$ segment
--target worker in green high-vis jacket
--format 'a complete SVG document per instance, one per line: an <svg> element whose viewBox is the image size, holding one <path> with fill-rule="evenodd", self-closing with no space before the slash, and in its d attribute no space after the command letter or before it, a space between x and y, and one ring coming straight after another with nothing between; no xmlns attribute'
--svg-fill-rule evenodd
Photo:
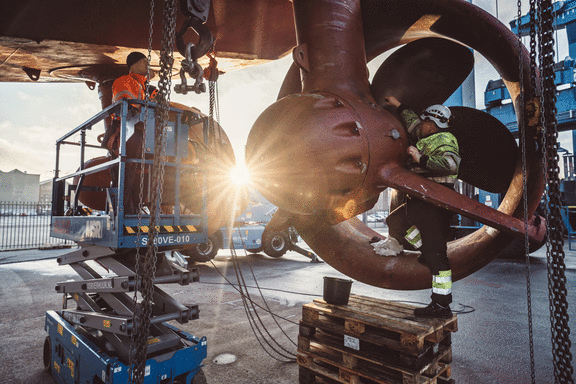
<svg viewBox="0 0 576 384"><path fill-rule="evenodd" d="M432 275L432 301L427 307L415 309L415 315L421 317L430 317L447 318L453 316L449 305L452 301L452 275L449 260L447 256L447 242L449 241L450 223L453 213L422 200L405 195L404 203L390 214L387 219L390 235L401 242L407 248L415 249L421 252L420 261L429 268ZM420 116L391 95L385 98L386 103L396 108L397 113L407 132L411 144L407 150L409 156L408 169L438 183L448 188L454 189L454 183L457 177L460 161L458 142L454 135L447 131L451 115L450 109L443 105L434 105L427 108Z"/></svg>

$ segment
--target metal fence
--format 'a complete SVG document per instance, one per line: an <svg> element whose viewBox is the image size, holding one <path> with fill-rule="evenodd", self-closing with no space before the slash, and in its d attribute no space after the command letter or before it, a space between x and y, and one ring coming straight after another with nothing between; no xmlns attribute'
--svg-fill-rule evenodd
<svg viewBox="0 0 576 384"><path fill-rule="evenodd" d="M66 240L50 237L50 221L51 203L17 202L0 202L0 251L2 251L37 248L52 244L62 244L71 245L75 243Z"/></svg>

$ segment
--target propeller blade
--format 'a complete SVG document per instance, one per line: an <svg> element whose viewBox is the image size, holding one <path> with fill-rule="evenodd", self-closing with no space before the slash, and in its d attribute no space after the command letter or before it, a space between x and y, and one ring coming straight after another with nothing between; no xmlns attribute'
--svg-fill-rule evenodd
<svg viewBox="0 0 576 384"><path fill-rule="evenodd" d="M385 107L384 97L393 96L416 111L421 111L433 104L441 104L457 90L473 69L474 59L472 51L464 46L449 40L438 38L424 38L409 43L397 50L386 59L379 68L372 81L371 90L374 98L379 105Z"/></svg>
<svg viewBox="0 0 576 384"><path fill-rule="evenodd" d="M418 198L475 220L491 227L518 237L523 237L526 231L530 240L534 244L541 244L544 240L546 231L545 220L534 216L526 229L523 221L467 197L407 170L397 165L391 164L385 166L380 170L380 175L384 184Z"/></svg>
<svg viewBox="0 0 576 384"><path fill-rule="evenodd" d="M481 189L495 193L505 193L508 189L512 179L518 158L518 146L512 134L497 118L483 111L467 107L450 107L452 114L449 130L457 138L460 151L461 161L458 178Z"/></svg>

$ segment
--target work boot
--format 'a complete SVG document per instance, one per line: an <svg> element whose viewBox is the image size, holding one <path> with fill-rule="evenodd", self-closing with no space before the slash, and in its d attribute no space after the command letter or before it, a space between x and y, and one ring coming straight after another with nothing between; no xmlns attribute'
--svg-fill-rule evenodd
<svg viewBox="0 0 576 384"><path fill-rule="evenodd" d="M453 314L449 305L444 306L434 301L432 301L427 307L421 308L416 308L414 311L414 315L418 317L433 318L451 318Z"/></svg>

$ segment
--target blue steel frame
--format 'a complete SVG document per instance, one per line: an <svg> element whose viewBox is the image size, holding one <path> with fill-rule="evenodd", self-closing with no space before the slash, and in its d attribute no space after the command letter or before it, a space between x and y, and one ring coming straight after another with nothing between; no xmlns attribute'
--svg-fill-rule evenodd
<svg viewBox="0 0 576 384"><path fill-rule="evenodd" d="M84 336L80 334L54 310L46 313L45 329L50 340L50 350L48 365L54 379L59 384L96 383L95 378L106 384L128 383L128 366L123 363L115 357L108 355ZM166 382L172 383L177 377L182 383L191 384L193 378L203 365L202 361L207 357L207 346L206 337L197 338L185 332L165 323L169 327L179 336L191 343L191 346L148 359L146 363L146 372L143 383L148 384Z"/></svg>
<svg viewBox="0 0 576 384"><path fill-rule="evenodd" d="M155 124L154 111L159 105L149 102L147 109L143 100L123 99L113 104L60 138L56 142L56 161L55 176L53 180L53 207L51 221L51 236L68 240L109 247L113 249L130 248L143 247L147 245L147 230L142 229L140 233L127 233L126 229L147 226L150 219L149 215L125 215L123 198L126 164L130 162L141 164L142 159L127 159L126 142L136 123L147 122L145 141L146 154L153 154ZM165 167L174 167L176 176L175 181L174 214L161 214L157 225L164 227L177 227L175 232L158 233L157 240L158 246L164 249L177 248L185 245L205 242L207 238L206 199L203 192L202 212L186 215L181 214L179 201L180 189L180 170L189 169L203 173L206 181L205 169L200 166L182 164L182 159L187 157L189 126L181 122L184 111L176 108L169 109L176 114L176 121L168 122L165 128L166 140L165 155L176 158L174 163L165 162ZM64 215L64 186L65 180L106 170L118 164L118 188L105 188L108 198L106 214L101 216ZM85 148L101 148L101 146L86 143L86 131L112 114L120 115L121 121L119 157L93 167L84 169L85 155ZM80 149L80 170L71 174L60 176L59 166L61 146L65 144L74 145L79 144L65 141L79 131L81 135ZM204 124L204 142L208 143L208 124L206 119L194 113L194 119L190 124L196 124L200 122ZM140 105L140 111L134 116L129 116L129 105ZM77 198L74 202L68 201L68 212L77 212ZM153 160L143 160L147 164L152 164Z"/></svg>

